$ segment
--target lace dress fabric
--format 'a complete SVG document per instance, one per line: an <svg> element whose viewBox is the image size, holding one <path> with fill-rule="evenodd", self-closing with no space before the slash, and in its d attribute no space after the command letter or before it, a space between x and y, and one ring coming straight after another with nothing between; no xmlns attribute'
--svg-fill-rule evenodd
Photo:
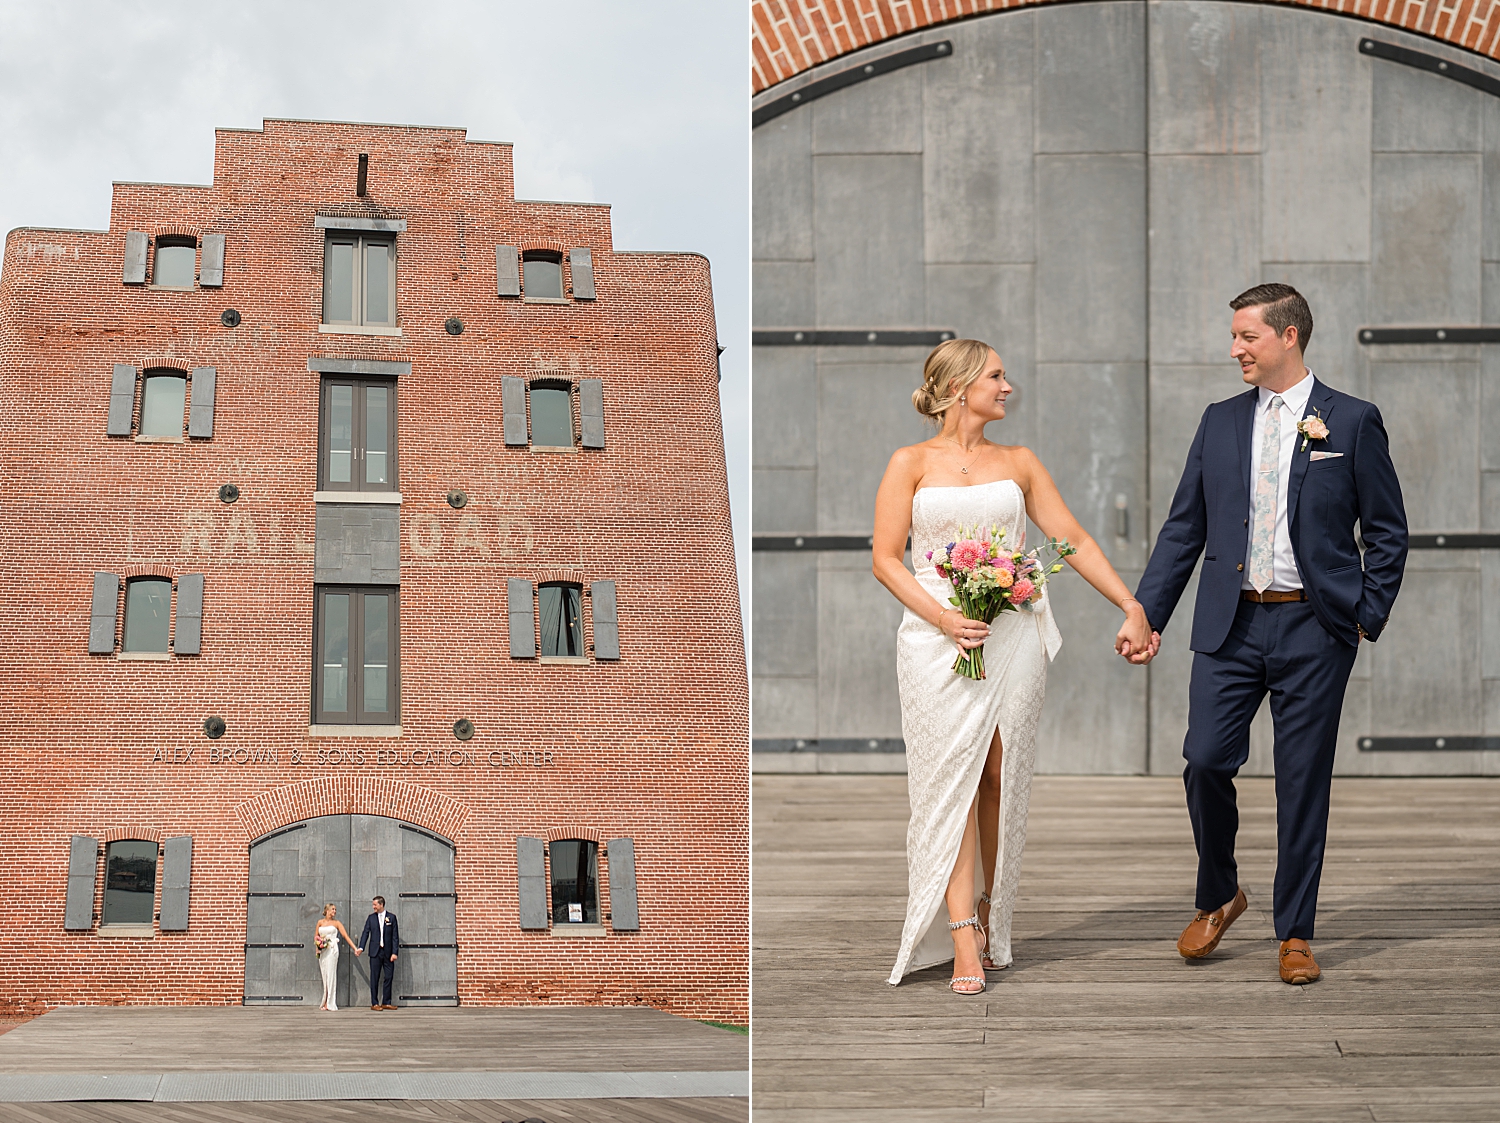
<svg viewBox="0 0 1500 1123"><path fill-rule="evenodd" d="M998 967L1011 964L1010 934L1035 754L1035 736L1044 696L1047 664L1062 644L1046 596L1028 610L1002 613L993 623L984 647L987 678L977 682L953 673L956 646L938 629L907 610L897 634L897 666L911 810L908 837L909 896L901 943L889 982L897 985L907 973L953 959L944 897L994 732L999 729L1003 744L999 845L991 892L990 953ZM916 578L940 603L947 604L953 590L925 558L927 551L955 540L963 526L1003 526L1006 546L1024 550L1026 526L1023 492L1012 480L970 486L920 488L913 499L912 547ZM976 900L983 887L983 872L976 862Z"/></svg>
<svg viewBox="0 0 1500 1123"><path fill-rule="evenodd" d="M330 942L319 958L319 966L322 978L324 991L324 1004L329 1011L338 1010L336 1003L337 971L340 952L339 944L340 936L336 926L319 926L316 931Z"/></svg>

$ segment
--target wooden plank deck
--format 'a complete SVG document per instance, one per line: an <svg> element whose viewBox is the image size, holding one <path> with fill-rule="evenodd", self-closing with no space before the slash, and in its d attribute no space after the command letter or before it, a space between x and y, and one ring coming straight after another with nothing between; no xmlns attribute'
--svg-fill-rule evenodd
<svg viewBox="0 0 1500 1123"><path fill-rule="evenodd" d="M634 1007L414 1008L382 1013L359 1007L334 1012L250 1007L135 1007L75 1007L56 1009L0 1036L0 1074L163 1072L411 1072L732 1071L748 1067L746 1036L651 1009Z"/></svg>
<svg viewBox="0 0 1500 1123"><path fill-rule="evenodd" d="M5 1123L269 1123L395 1123L415 1120L436 1123L514 1123L525 1120L535 1123L744 1123L749 1115L745 1100L722 1098L667 1100L460 1101L343 1101L187 1104L139 1103L9 1103L0 1106Z"/></svg>
<svg viewBox="0 0 1500 1123"><path fill-rule="evenodd" d="M1320 983L1295 989L1279 982L1270 909L1275 856L1273 780L1242 781L1239 868L1251 905L1210 960L1188 964L1175 953L1175 937L1192 915L1195 857L1180 782L1174 778L1037 777L1014 928L1015 963L975 999L949 993L947 965L917 974L897 989L885 984L900 933L905 896L905 776L758 776L754 780L753 1118L759 1123L859 1123L984 1120L1255 1121L1451 1121L1500 1119L1500 780L1337 779L1314 950L1325 973Z"/></svg>

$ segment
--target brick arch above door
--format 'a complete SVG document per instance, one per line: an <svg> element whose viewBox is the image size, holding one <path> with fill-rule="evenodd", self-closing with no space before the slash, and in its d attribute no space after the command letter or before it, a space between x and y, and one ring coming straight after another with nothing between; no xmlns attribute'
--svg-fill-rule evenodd
<svg viewBox="0 0 1500 1123"><path fill-rule="evenodd" d="M1063 0L752 0L752 92L757 94L804 71L845 54L908 33L978 15L1058 3ZM1423 35L1500 60L1500 5L1493 0L1315 0L1261 0L1365 19Z"/></svg>
<svg viewBox="0 0 1500 1123"><path fill-rule="evenodd" d="M465 827L471 809L466 804L432 789L377 777L328 776L274 788L237 805L234 812L251 841L281 827L321 816L353 814L385 816L428 830L457 843Z"/></svg>

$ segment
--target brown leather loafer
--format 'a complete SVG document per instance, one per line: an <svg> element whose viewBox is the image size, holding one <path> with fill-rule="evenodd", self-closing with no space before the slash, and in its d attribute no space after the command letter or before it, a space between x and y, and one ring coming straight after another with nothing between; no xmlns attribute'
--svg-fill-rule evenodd
<svg viewBox="0 0 1500 1123"><path fill-rule="evenodd" d="M1184 930L1177 943L1177 949L1182 957L1189 959L1203 958L1215 950L1228 928L1247 908L1247 898L1242 888L1238 888L1234 899L1226 905L1212 912L1200 911Z"/></svg>
<svg viewBox="0 0 1500 1123"><path fill-rule="evenodd" d="M1319 980L1321 972L1306 941L1299 939L1289 939L1281 942L1279 956L1279 966L1280 976L1283 982L1294 985L1303 985Z"/></svg>

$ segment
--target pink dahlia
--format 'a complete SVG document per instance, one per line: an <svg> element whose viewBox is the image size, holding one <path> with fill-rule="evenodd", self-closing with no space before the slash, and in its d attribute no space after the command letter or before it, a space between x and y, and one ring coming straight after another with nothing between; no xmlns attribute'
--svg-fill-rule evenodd
<svg viewBox="0 0 1500 1123"><path fill-rule="evenodd" d="M1027 578L1022 577L1016 580L1010 589L1010 598L1012 602L1018 604L1027 602L1037 590L1035 585Z"/></svg>
<svg viewBox="0 0 1500 1123"><path fill-rule="evenodd" d="M987 551L977 542L970 540L957 542L949 552L950 563L954 569L972 571L982 561L986 559Z"/></svg>

